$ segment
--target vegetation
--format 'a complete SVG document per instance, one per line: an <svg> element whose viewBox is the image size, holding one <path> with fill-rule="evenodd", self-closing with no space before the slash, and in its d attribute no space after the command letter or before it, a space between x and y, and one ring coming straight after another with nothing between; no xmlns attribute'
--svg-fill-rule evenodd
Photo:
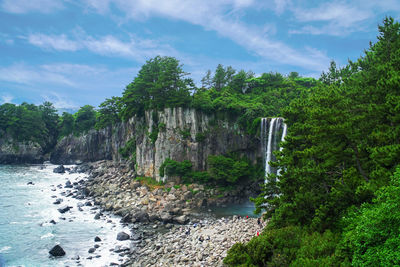
<svg viewBox="0 0 400 267"><path fill-rule="evenodd" d="M0 106L0 137L10 137L15 141L19 142L26 141L31 141L39 143L46 153L55 144L58 134L58 128L57 126L58 116L54 107L50 102L45 102L39 106L32 104L23 103L20 105L6 103Z"/></svg>
<svg viewBox="0 0 400 267"><path fill-rule="evenodd" d="M379 28L378 41L369 48L362 57L355 62L350 61L344 68L337 68L333 62L328 72L321 75L320 82L306 97L295 100L282 112L288 124L289 132L282 152L277 152L277 165L282 171L278 181L272 174L261 195L255 200L259 211L266 210L265 216L270 219L268 226L260 237L255 238L246 245L239 246L229 251L226 261L229 265L260 265L264 264L290 266L390 266L399 265L399 231L400 219L397 206L400 187L398 181L400 173L394 171L400 162L400 118L399 114L400 92L400 24L387 17ZM288 243L277 244L281 233L291 230L293 238ZM244 251L248 256L238 256L238 251ZM277 264L275 259L285 259ZM299 240L294 245L293 240Z"/></svg>
<svg viewBox="0 0 400 267"><path fill-rule="evenodd" d="M258 166L253 166L247 159L239 157L233 154L225 156L223 155L212 155L208 157L208 163L210 166L208 171L198 172L200 171L193 171L191 162L187 160L180 162L167 158L160 167L159 170L160 176L163 177L166 175L171 176L175 176L181 178L184 183L194 182L199 183L208 183L222 186L226 186L250 180L255 180L262 177L262 169Z"/></svg>

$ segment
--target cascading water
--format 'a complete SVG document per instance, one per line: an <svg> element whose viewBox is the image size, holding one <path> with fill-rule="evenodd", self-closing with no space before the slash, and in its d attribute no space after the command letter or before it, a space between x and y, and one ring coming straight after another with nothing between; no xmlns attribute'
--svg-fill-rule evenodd
<svg viewBox="0 0 400 267"><path fill-rule="evenodd" d="M272 173L279 175L280 170L276 168L271 166L270 163L276 160L273 152L279 149L281 152L282 148L279 148L279 142L284 141L287 133L287 126L284 122L283 118L261 118L261 147L263 158L265 165L265 177ZM266 133L268 129L268 134ZM264 181L267 182L267 180Z"/></svg>

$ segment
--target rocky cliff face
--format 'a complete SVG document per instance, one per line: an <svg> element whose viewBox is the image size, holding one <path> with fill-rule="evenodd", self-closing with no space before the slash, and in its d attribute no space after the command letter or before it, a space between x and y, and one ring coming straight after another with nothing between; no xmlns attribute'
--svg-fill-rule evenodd
<svg viewBox="0 0 400 267"><path fill-rule="evenodd" d="M29 141L30 142L15 142L10 138L0 139L0 164L18 164L29 163L34 164L43 163L44 159L43 151L40 145L37 143Z"/></svg>
<svg viewBox="0 0 400 267"><path fill-rule="evenodd" d="M106 159L110 160L121 161L121 156L118 151L120 148L125 146L125 142L130 139L134 132L134 125L131 119L126 123L121 123L114 127L110 127L99 130L92 130L85 134L80 136L69 135L60 140L51 154L50 161L55 164L77 164L83 162L92 162Z"/></svg>
<svg viewBox="0 0 400 267"><path fill-rule="evenodd" d="M173 108L157 112L147 111L144 118L132 118L128 122L117 125L113 129L109 128L97 131L93 130L87 134L79 137L70 136L63 139L58 143L51 157L53 163L62 164L95 161L105 159L110 159L121 161L119 150L130 140L134 139L136 143L136 175L152 177L160 179L159 168L164 161L168 158L178 161L190 160L196 170L206 170L208 156L236 152L245 155L254 161L261 155L259 140L244 133L235 122L222 119L217 119L215 115L208 115L193 109Z"/></svg>
<svg viewBox="0 0 400 267"><path fill-rule="evenodd" d="M208 115L193 109L176 108L172 109L166 109L155 116L150 112L146 112L143 129L147 129L148 134L152 132L158 127L159 132L154 145L151 141L145 131L137 131L137 137L136 141L137 147L136 158L137 168L136 170L138 175L149 176L160 179L159 172L159 168L164 161L168 158L178 161L190 160L195 170L205 170L207 167L207 159L209 155L214 155L223 154L231 152L238 152L245 155L255 161L257 157L260 153L259 148L259 141L241 131L236 123L218 119L213 115ZM157 118L158 122L154 120Z"/></svg>

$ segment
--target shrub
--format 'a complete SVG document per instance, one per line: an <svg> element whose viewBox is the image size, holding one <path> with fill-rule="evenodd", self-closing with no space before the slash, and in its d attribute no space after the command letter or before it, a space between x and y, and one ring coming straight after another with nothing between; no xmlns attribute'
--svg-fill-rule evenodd
<svg viewBox="0 0 400 267"><path fill-rule="evenodd" d="M203 142L206 138L206 134L205 134L201 132L198 133L197 132L195 138L196 142L202 143L200 142Z"/></svg>
<svg viewBox="0 0 400 267"><path fill-rule="evenodd" d="M189 160L185 160L182 162L180 162L167 158L162 164L159 169L160 177L164 177L166 173L167 175L172 176L177 176L183 178L189 176L191 172L192 168L192 164Z"/></svg>
<svg viewBox="0 0 400 267"><path fill-rule="evenodd" d="M233 246L228 252L227 256L224 260L224 263L229 266L288 266L296 257L296 253L300 246L302 234L300 227L294 226L288 226L288 227L277 229L267 229L259 236L253 238L250 242L245 245L239 243Z"/></svg>
<svg viewBox="0 0 400 267"><path fill-rule="evenodd" d="M190 129L186 128L182 130L180 130L180 133L183 139L187 139L191 136Z"/></svg>
<svg viewBox="0 0 400 267"><path fill-rule="evenodd" d="M352 260L352 265L357 266L391 266L400 265L400 169L399 167L392 177L390 185L385 186L378 190L372 204L363 204L359 210L350 212L343 220L343 224L347 226L344 231L343 235L344 237L341 243L341 248Z"/></svg>
<svg viewBox="0 0 400 267"><path fill-rule="evenodd" d="M119 152L124 159L130 159L134 161L136 160L136 138L134 137L130 139L129 139L125 145L125 146L120 148L119 151Z"/></svg>
<svg viewBox="0 0 400 267"><path fill-rule="evenodd" d="M242 179L251 178L253 169L251 165L247 161L240 159L235 160L235 159L221 155L212 155L208 157L209 171L210 178L214 179L218 183L226 184L227 183L235 183Z"/></svg>

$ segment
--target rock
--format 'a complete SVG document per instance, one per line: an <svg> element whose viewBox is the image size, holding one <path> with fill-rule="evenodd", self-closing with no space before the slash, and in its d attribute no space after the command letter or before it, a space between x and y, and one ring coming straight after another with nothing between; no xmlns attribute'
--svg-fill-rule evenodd
<svg viewBox="0 0 400 267"><path fill-rule="evenodd" d="M60 198L57 199L52 203L56 205L61 204L62 201L64 201Z"/></svg>
<svg viewBox="0 0 400 267"><path fill-rule="evenodd" d="M62 173L60 174L65 173L65 169L63 165L61 165L53 169L53 172L56 173Z"/></svg>
<svg viewBox="0 0 400 267"><path fill-rule="evenodd" d="M69 181L67 181L64 187L65 188L73 188L73 186L71 182Z"/></svg>
<svg viewBox="0 0 400 267"><path fill-rule="evenodd" d="M122 241L127 240L131 237L126 233L124 232L119 232L121 233L118 233L117 238L118 241Z"/></svg>
<svg viewBox="0 0 400 267"><path fill-rule="evenodd" d="M96 236L94 240L96 242L101 242L101 241L100 237Z"/></svg>
<svg viewBox="0 0 400 267"><path fill-rule="evenodd" d="M67 212L68 211L73 207L70 206L67 206L57 209L61 214L62 212L62 214Z"/></svg>
<svg viewBox="0 0 400 267"><path fill-rule="evenodd" d="M172 216L168 213L162 213L160 217L161 221L165 223L171 222L172 220Z"/></svg>
<svg viewBox="0 0 400 267"><path fill-rule="evenodd" d="M97 213L94 218L96 220L100 219L101 213Z"/></svg>
<svg viewBox="0 0 400 267"><path fill-rule="evenodd" d="M96 250L96 248L90 248L88 251L88 253L94 253Z"/></svg>
<svg viewBox="0 0 400 267"><path fill-rule="evenodd" d="M149 216L146 212L142 210L139 210L135 212L132 216L132 222L148 222L149 220Z"/></svg>
<svg viewBox="0 0 400 267"><path fill-rule="evenodd" d="M26 184L29 185L36 185L31 181L30 181Z"/></svg>
<svg viewBox="0 0 400 267"><path fill-rule="evenodd" d="M54 224L55 224L57 223L53 220L52 220L50 221L49 222L49 223Z"/></svg>
<svg viewBox="0 0 400 267"><path fill-rule="evenodd" d="M189 220L186 215L181 215L183 216L174 217L173 220L174 221L180 224L184 224L188 222Z"/></svg>
<svg viewBox="0 0 400 267"><path fill-rule="evenodd" d="M52 256L56 257L60 257L65 255L66 254L62 247L59 245L57 245L53 247L49 252Z"/></svg>

